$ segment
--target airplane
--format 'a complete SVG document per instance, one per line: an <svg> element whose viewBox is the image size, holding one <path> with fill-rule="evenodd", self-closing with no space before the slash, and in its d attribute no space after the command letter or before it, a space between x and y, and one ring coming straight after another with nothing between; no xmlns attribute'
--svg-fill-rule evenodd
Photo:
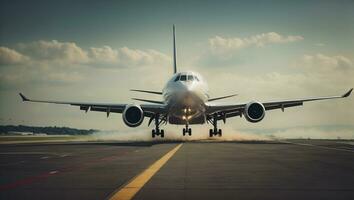
<svg viewBox="0 0 354 200"><path fill-rule="evenodd" d="M24 102L32 102L62 104L77 106L86 112L91 111L106 112L108 118L111 113L121 113L124 123L130 127L136 127L142 124L144 117L149 118L148 127L153 121L156 127L151 131L153 139L156 136L164 137L164 130L159 126L169 123L169 124L184 125L183 131L183 135L192 135L192 131L189 125L210 123L214 127L209 130L209 137L218 136L222 136L222 130L218 129L217 122L221 120L226 124L226 119L237 116L241 117L244 116L247 121L254 123L260 122L265 116L266 111L280 109L284 112L285 108L300 106L305 102L329 99L342 98L350 96L353 88L342 95L317 97L263 102L253 101L243 103L227 104L216 101L233 97L238 94L235 94L212 98L208 94L208 87L206 82L201 75L193 71L177 72L176 45L176 40L175 27L173 24L173 75L166 84L162 91L157 91L134 89L130 91L159 95L163 96L163 101L135 98L132 99L144 102L144 104L91 103L63 101L37 100L29 99L21 93L19 94Z"/></svg>

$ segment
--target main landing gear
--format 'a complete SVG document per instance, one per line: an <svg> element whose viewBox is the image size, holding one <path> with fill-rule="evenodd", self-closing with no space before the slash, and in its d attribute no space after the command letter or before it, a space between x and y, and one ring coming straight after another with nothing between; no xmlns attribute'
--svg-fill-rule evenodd
<svg viewBox="0 0 354 200"><path fill-rule="evenodd" d="M185 128L183 128L183 136L187 135L186 134L187 132L190 137L192 135L192 131L191 128L188 128L188 124L187 123Z"/></svg>
<svg viewBox="0 0 354 200"><path fill-rule="evenodd" d="M155 136L161 136L162 139L164 136L164 131L163 129L159 129L160 124L163 122L164 122L164 118L160 119L160 115L158 114L156 114L154 118L155 122L155 129L152 130L152 137L155 138Z"/></svg>
<svg viewBox="0 0 354 200"><path fill-rule="evenodd" d="M209 129L209 137L213 137L214 135L218 135L220 138L222 135L222 130L217 128L217 114L215 113L212 118L213 119L209 119L209 123L210 122L212 123L214 127L213 129Z"/></svg>

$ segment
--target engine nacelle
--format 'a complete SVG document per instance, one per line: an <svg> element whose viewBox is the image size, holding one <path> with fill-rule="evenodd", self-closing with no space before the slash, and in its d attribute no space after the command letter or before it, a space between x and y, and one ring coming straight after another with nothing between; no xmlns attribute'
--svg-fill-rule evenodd
<svg viewBox="0 0 354 200"><path fill-rule="evenodd" d="M143 111L140 106L136 105L127 105L124 110L122 114L122 117L125 124L130 127L136 127L142 124L144 117Z"/></svg>
<svg viewBox="0 0 354 200"><path fill-rule="evenodd" d="M247 104L245 108L244 114L247 120L248 121L254 123L261 121L264 118L265 114L265 110L264 105L258 102L251 102Z"/></svg>

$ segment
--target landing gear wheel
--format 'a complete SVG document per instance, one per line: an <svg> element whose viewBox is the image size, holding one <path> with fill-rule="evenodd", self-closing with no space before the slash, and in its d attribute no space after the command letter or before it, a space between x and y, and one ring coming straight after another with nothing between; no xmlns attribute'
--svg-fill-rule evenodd
<svg viewBox="0 0 354 200"><path fill-rule="evenodd" d="M152 129L152 137L155 138L155 134L156 134L154 129L153 131Z"/></svg>
<svg viewBox="0 0 354 200"><path fill-rule="evenodd" d="M213 129L209 129L209 137L213 137L213 135L218 135L220 138L222 135L222 130L217 128L217 120L218 114L216 113L214 113L213 117L211 119L207 119L209 120L208 122L212 123L213 127Z"/></svg>
<svg viewBox="0 0 354 200"><path fill-rule="evenodd" d="M186 134L186 130L187 129L183 128L183 136L187 135Z"/></svg>
<svg viewBox="0 0 354 200"><path fill-rule="evenodd" d="M155 136L160 136L162 139L164 136L164 130L159 128L159 127L161 123L162 122L166 119L162 118L160 118L160 114L156 114L154 117L155 125L155 129L152 130L152 138L155 138Z"/></svg>
<svg viewBox="0 0 354 200"><path fill-rule="evenodd" d="M188 130L189 136L193 135L192 134L192 131L190 127Z"/></svg>
<svg viewBox="0 0 354 200"><path fill-rule="evenodd" d="M219 129L217 134L218 134L220 138L222 135L222 131L223 130Z"/></svg>

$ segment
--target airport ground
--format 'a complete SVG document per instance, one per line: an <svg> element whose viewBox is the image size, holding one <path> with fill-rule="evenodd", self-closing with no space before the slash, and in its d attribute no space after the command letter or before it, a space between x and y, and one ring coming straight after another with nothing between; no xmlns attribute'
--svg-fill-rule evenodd
<svg viewBox="0 0 354 200"><path fill-rule="evenodd" d="M288 140L284 141L248 141L238 142L204 141L182 142L136 142L132 143L106 142L71 142L16 144L0 144L0 199L106 199L113 198L143 173L147 173L152 165L169 154L170 156L166 163L159 163L159 168L150 174L152 178L141 177L146 179L138 189L133 199L283 199L354 199L354 141L314 140Z"/></svg>

